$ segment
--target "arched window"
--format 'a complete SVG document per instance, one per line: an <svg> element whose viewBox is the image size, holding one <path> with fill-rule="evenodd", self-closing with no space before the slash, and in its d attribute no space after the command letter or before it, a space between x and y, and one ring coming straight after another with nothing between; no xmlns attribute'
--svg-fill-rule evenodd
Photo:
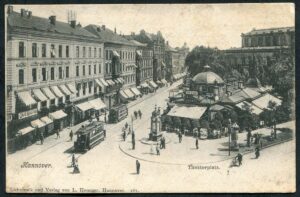
<svg viewBox="0 0 300 197"><path fill-rule="evenodd" d="M19 71L19 84L24 84L24 71L25 70L21 69Z"/></svg>

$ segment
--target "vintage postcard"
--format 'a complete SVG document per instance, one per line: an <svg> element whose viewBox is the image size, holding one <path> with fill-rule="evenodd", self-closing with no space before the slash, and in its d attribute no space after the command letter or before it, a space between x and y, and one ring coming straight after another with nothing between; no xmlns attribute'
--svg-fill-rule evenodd
<svg viewBox="0 0 300 197"><path fill-rule="evenodd" d="M170 192L174 193L203 192L296 192L295 135L295 7L290 3L234 4L57 4L45 5L11 4L5 6L5 67L6 131L6 192L11 193L141 193Z"/></svg>

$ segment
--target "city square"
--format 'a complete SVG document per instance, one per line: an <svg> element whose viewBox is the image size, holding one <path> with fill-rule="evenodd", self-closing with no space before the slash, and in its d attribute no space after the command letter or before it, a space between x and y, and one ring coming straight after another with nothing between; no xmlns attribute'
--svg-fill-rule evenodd
<svg viewBox="0 0 300 197"><path fill-rule="evenodd" d="M199 44L189 49L189 43L183 42L181 47L172 47L163 31L149 33L143 29L138 33L124 34L105 25L81 24L77 20L77 12L68 10L67 14L68 22L57 20L55 14L48 17L35 16L29 7L16 10L19 6L8 5L7 10L8 32L6 62L6 90L7 94L6 109L7 122L6 191L17 193L122 193L167 192L273 192L280 191L291 192L295 191L295 130L294 50L295 28L288 22L286 26L255 28L247 32L240 32L241 46L222 49Z"/></svg>

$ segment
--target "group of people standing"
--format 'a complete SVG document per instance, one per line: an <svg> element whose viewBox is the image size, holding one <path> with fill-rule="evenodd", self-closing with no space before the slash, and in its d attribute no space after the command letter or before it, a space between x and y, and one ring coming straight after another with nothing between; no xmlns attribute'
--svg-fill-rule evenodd
<svg viewBox="0 0 300 197"><path fill-rule="evenodd" d="M134 115L135 119L140 118L141 120L142 116L142 113L140 109L138 111L134 111Z"/></svg>

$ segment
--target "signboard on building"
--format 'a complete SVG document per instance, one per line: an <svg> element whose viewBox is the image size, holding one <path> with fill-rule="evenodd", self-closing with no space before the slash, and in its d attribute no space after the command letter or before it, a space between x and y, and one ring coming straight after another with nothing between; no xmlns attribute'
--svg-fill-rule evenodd
<svg viewBox="0 0 300 197"><path fill-rule="evenodd" d="M18 119L23 119L37 114L37 109L33 109L31 110L19 113L18 115Z"/></svg>
<svg viewBox="0 0 300 197"><path fill-rule="evenodd" d="M188 95L198 96L198 92L196 91L186 91L185 94Z"/></svg>

